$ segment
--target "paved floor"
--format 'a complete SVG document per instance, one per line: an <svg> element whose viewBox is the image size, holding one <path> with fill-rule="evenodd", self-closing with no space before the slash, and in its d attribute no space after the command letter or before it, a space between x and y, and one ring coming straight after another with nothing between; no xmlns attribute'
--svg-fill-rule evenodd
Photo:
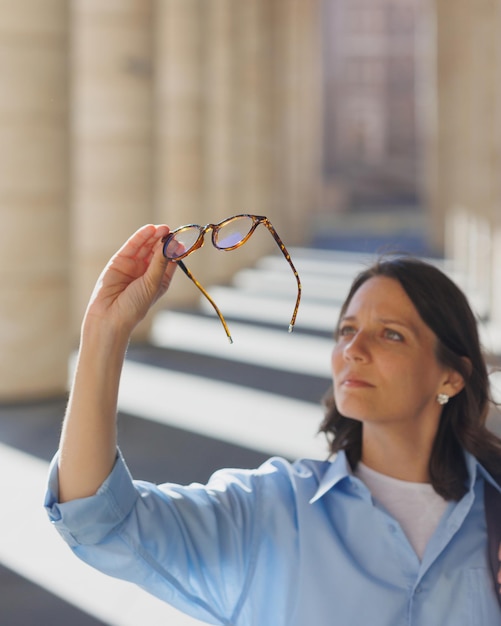
<svg viewBox="0 0 501 626"><path fill-rule="evenodd" d="M104 623L60 598L43 587L34 583L3 565L0 565L0 626L104 626ZM64 398L55 398L39 403L4 405L0 407L0 441L17 450L22 450L30 455L48 461L53 454L56 446L65 404ZM3 515L16 515L17 511L9 509L10 498L6 496L10 489L18 489L17 476L2 476L6 486L4 490L4 506ZM42 507L43 493L39 491L38 506ZM36 559L37 555L33 554L31 558ZM1 539L5 542L5 533Z"/></svg>
<svg viewBox="0 0 501 626"><path fill-rule="evenodd" d="M25 578L0 565L0 587L1 593L0 622L1 626L105 626L104 623L76 608L70 604L50 593L38 585L32 583Z"/></svg>

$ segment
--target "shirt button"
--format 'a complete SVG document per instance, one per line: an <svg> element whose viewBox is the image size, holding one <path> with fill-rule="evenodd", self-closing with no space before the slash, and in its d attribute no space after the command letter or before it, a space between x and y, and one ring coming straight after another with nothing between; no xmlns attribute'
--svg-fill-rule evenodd
<svg viewBox="0 0 501 626"><path fill-rule="evenodd" d="M389 529L392 534L396 534L397 532L397 528L394 524L390 524L389 527Z"/></svg>

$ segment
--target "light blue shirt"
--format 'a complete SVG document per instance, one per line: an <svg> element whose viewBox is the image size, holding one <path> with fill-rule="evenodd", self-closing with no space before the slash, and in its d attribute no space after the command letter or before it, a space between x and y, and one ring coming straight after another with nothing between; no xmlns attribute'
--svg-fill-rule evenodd
<svg viewBox="0 0 501 626"><path fill-rule="evenodd" d="M53 461L46 504L50 519L77 556L103 572L135 582L158 597L197 618L213 624L247 626L492 626L501 623L501 614L488 565L483 494L484 479L490 477L471 455L466 455L470 479L469 490L459 503L451 501L420 562L397 522L373 500L365 485L353 475L343 452L332 462L301 460L293 464L275 457L256 470L220 470L204 485L153 484L132 480L120 454L112 472L95 496L58 505L57 456Z"/></svg>

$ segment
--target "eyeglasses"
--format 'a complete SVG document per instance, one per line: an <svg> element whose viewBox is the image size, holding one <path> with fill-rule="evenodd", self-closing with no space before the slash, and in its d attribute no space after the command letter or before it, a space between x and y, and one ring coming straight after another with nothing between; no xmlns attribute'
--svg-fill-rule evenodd
<svg viewBox="0 0 501 626"><path fill-rule="evenodd" d="M193 252L203 246L205 233L212 230L212 243L216 249L226 251L234 250L240 247L251 237L258 225L263 224L272 235L291 268L296 279L298 288L297 297L293 313L288 329L291 333L295 323L301 295L301 283L295 267L285 246L267 217L247 214L241 214L226 219L216 224L208 224L204 226L190 224L179 227L164 238L163 254L168 259L177 263L182 270L193 282L211 304L216 312L223 326L230 343L233 342L228 326L220 310L207 292L181 260Z"/></svg>

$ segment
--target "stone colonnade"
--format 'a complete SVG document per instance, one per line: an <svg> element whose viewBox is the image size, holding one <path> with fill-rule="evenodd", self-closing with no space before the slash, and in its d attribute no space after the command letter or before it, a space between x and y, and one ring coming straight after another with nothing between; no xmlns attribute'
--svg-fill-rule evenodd
<svg viewBox="0 0 501 626"><path fill-rule="evenodd" d="M15 3L0 0L0 172L0 209L3 219L0 273L2 284L0 314L0 401L40 398L65 391L68 353L76 341L84 307L100 269L122 240L144 222L166 222L173 226L188 222L206 224L240 212L268 215L286 242L299 242L308 211L315 205L320 167L320 79L319 0L123 0L103 3L99 0L19 0ZM189 263L201 281L227 278L235 269L275 245L264 228L247 246L227 257L206 248ZM196 297L192 284L179 278L170 300Z"/></svg>
<svg viewBox="0 0 501 626"><path fill-rule="evenodd" d="M0 401L38 398L65 391L68 353L77 340L79 321L96 276L108 257L131 231L147 221L166 222L173 226L188 222L208 223L242 211L268 215L287 244L299 242L310 211L316 206L321 172L321 84L319 16L322 0L64 0L0 0L0 209L2 217L0 256ZM479 311L501 328L501 251L500 166L501 155L500 0L429 0L427 50L423 85L427 85L423 119L426 127L424 183L431 215L431 239L466 277L467 289L476 291ZM189 264L202 281L225 280L239 265L247 263L275 245L265 230L229 259L206 246ZM197 297L192 285L181 277L169 297L180 300Z"/></svg>

